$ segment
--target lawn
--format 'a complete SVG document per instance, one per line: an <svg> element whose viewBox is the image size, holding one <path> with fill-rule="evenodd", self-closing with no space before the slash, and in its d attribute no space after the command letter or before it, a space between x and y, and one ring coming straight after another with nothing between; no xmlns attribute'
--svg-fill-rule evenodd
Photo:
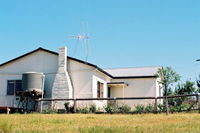
<svg viewBox="0 0 200 133"><path fill-rule="evenodd" d="M118 114L114 115L82 114L30 114L22 115L18 114L4 115L0 115L0 133L59 133L130 133L188 133L200 133L200 114L196 113L182 113L178 114L171 114L167 116L165 114L161 114L153 115L155 114L132 115L128 115Z"/></svg>

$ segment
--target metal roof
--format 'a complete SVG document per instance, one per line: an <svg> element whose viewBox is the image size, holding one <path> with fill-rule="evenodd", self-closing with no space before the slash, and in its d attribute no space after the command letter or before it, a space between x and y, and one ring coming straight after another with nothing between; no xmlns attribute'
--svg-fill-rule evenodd
<svg viewBox="0 0 200 133"><path fill-rule="evenodd" d="M157 66L155 67L136 67L128 68L124 68L104 69L106 72L115 77L151 77L156 76L156 74L159 68L163 68L158 66Z"/></svg>

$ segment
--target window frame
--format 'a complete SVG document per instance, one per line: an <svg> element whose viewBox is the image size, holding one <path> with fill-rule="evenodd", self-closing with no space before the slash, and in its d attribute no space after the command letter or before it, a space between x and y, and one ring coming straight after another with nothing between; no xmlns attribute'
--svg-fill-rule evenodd
<svg viewBox="0 0 200 133"><path fill-rule="evenodd" d="M103 98L104 96L104 83L100 82L101 81L97 81L97 98Z"/></svg>
<svg viewBox="0 0 200 133"><path fill-rule="evenodd" d="M15 96L17 91L22 91L22 80L18 79L16 80L7 80L7 90L6 94L9 96Z"/></svg>

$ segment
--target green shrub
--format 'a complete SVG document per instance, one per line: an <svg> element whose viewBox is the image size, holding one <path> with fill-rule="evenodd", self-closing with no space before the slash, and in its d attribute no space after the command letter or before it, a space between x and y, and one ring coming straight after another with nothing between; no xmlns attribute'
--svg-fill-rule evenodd
<svg viewBox="0 0 200 133"><path fill-rule="evenodd" d="M91 104L89 107L89 112L94 113L95 113L97 109L95 104Z"/></svg>
<svg viewBox="0 0 200 133"><path fill-rule="evenodd" d="M171 106L170 105L169 110L171 113L176 112L180 112L180 110L179 106Z"/></svg>
<svg viewBox="0 0 200 133"><path fill-rule="evenodd" d="M77 110L78 113L84 113L85 114L90 112L88 107L87 106L85 107L79 107Z"/></svg>
<svg viewBox="0 0 200 133"><path fill-rule="evenodd" d="M48 114L56 114L57 112L55 109L49 108L43 113Z"/></svg>
<svg viewBox="0 0 200 133"><path fill-rule="evenodd" d="M145 113L145 106L141 104L139 104L135 106L135 111L134 112L141 114L141 113Z"/></svg>
<svg viewBox="0 0 200 133"><path fill-rule="evenodd" d="M117 108L119 109L117 109L119 113L129 113L131 111L131 107L128 107L130 106L123 104L125 105L123 105L119 107Z"/></svg>
<svg viewBox="0 0 200 133"><path fill-rule="evenodd" d="M190 111L191 109L191 105L189 104L181 104L180 108L182 112L183 111Z"/></svg>
<svg viewBox="0 0 200 133"><path fill-rule="evenodd" d="M166 108L164 104L158 104L158 111L161 112L166 112Z"/></svg>
<svg viewBox="0 0 200 133"><path fill-rule="evenodd" d="M189 104L182 104L179 106L170 106L169 108L170 112L173 112L171 113L175 112L188 111L192 110L191 109L191 105Z"/></svg>
<svg viewBox="0 0 200 133"><path fill-rule="evenodd" d="M154 106L151 104L147 105L145 108L145 112L148 113L153 113L154 111Z"/></svg>
<svg viewBox="0 0 200 133"><path fill-rule="evenodd" d="M108 102L106 106L105 105L104 110L108 113L116 113L117 111L117 105L113 102Z"/></svg>

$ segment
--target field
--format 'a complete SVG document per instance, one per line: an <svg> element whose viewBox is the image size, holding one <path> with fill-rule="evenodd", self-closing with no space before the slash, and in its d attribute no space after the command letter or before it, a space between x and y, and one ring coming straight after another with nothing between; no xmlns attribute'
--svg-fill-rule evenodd
<svg viewBox="0 0 200 133"><path fill-rule="evenodd" d="M167 116L165 114L161 114L153 115L155 114L132 115L128 115L118 114L114 115L82 114L29 114L23 115L17 114L5 115L0 115L0 133L130 133L188 133L200 133L200 114L196 113L182 113L180 114L171 114Z"/></svg>

